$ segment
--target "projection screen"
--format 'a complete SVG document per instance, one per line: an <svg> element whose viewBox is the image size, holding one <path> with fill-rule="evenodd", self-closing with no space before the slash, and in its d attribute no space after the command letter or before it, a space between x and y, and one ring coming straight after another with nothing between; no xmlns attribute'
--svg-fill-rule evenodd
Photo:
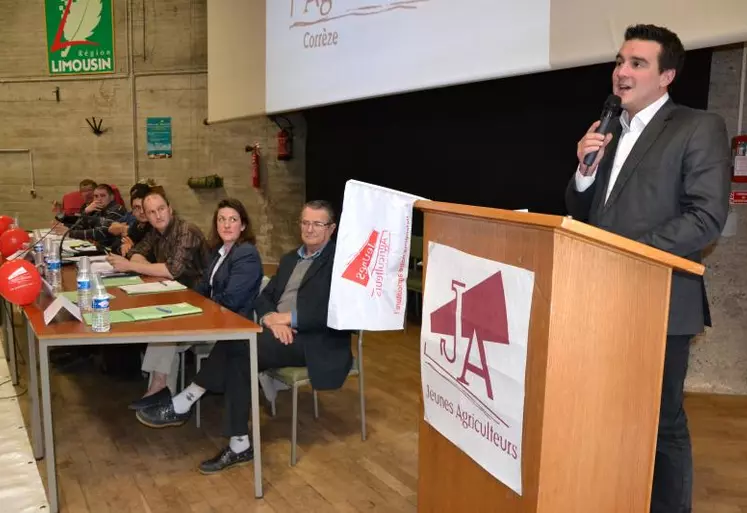
<svg viewBox="0 0 747 513"><path fill-rule="evenodd" d="M623 2L601 2L597 0L277 0L209 0L208 5L208 121L213 122L303 109L310 107L417 90L591 64L613 61L627 25L644 22L665 25L679 34L687 50L747 41L747 0L627 0Z"/></svg>

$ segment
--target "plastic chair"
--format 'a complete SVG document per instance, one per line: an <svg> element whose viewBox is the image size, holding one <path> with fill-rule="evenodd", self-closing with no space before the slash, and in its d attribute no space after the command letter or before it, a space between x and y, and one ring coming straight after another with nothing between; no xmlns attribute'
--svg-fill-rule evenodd
<svg viewBox="0 0 747 513"><path fill-rule="evenodd" d="M292 424L290 465L295 466L297 459L298 392L299 387L310 384L307 367L285 367L281 368L268 370L267 373L270 377L279 381L292 389ZM361 438L364 442L367 438L366 426L364 380L363 351L363 330L358 332L358 351L348 376L359 376L359 392L361 427ZM313 398L314 418L318 420L319 414L317 391L313 389ZM275 400L271 404L272 416L276 414Z"/></svg>

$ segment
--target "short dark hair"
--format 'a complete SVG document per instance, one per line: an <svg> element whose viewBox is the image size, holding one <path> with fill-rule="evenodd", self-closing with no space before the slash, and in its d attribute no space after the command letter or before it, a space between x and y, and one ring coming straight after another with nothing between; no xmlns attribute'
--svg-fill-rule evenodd
<svg viewBox="0 0 747 513"><path fill-rule="evenodd" d="M239 214L240 220L244 227L240 234L236 244L246 242L256 245L256 238L252 228L251 222L244 206L238 199L230 198L226 198L219 202L214 212L210 235L208 244L213 249L221 246L223 242L218 233L217 228L217 219L219 210L225 208L230 208L234 210Z"/></svg>
<svg viewBox="0 0 747 513"><path fill-rule="evenodd" d="M97 183L94 181L90 179L83 179L79 184L79 189L84 189L82 188L90 187L94 189L97 187Z"/></svg>
<svg viewBox="0 0 747 513"><path fill-rule="evenodd" d="M659 71L662 72L670 69L675 70L675 79L681 72L684 65L685 57L685 51L682 43L677 34L664 27L648 24L639 24L627 27L624 37L625 41L634 40L653 41L659 43L661 47L658 60Z"/></svg>
<svg viewBox="0 0 747 513"><path fill-rule="evenodd" d="M151 190L151 186L146 183L142 183L138 182L140 183L136 183L130 188L129 193L131 197L131 201L133 196L138 195L142 198Z"/></svg>
<svg viewBox="0 0 747 513"><path fill-rule="evenodd" d="M113 188L110 185L106 184L98 184L95 188L94 190L100 190L98 189L105 190L110 196L114 197L115 195Z"/></svg>
<svg viewBox="0 0 747 513"><path fill-rule="evenodd" d="M336 221L334 208L332 206L328 201L324 200L313 200L305 203L302 209L302 211L307 208L310 208L314 210L324 210L327 212L329 219L329 223L335 223Z"/></svg>
<svg viewBox="0 0 747 513"><path fill-rule="evenodd" d="M158 196L162 198L169 207L170 203L164 192L151 188L143 197L143 204L147 198L153 196Z"/></svg>
<svg viewBox="0 0 747 513"><path fill-rule="evenodd" d="M140 188L132 190L130 196L130 204L132 208L132 206L135 200L144 200L145 196L150 192L150 186L145 189L140 189Z"/></svg>

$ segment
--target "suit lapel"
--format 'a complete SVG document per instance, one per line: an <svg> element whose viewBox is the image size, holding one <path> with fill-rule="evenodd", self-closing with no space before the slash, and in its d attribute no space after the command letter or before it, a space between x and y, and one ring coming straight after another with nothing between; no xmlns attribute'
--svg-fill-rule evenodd
<svg viewBox="0 0 747 513"><path fill-rule="evenodd" d="M605 154L599 165L598 171L599 189L595 194L595 201L591 211L600 213L604 205L604 200L608 186L616 152L622 130L618 117L612 130L613 137L609 144L605 149Z"/></svg>
<svg viewBox="0 0 747 513"><path fill-rule="evenodd" d="M664 129L671 116L673 109L673 102L669 99L656 114L644 129L632 149L620 171L606 204L604 204L603 211L608 210L620 194L626 183L637 168L643 158ZM601 200L604 202L604 195Z"/></svg>
<svg viewBox="0 0 747 513"><path fill-rule="evenodd" d="M334 252L334 245L330 242L323 250L321 254L314 260L304 276L299 287L300 288L304 286L318 271L324 263L330 256L330 254Z"/></svg>

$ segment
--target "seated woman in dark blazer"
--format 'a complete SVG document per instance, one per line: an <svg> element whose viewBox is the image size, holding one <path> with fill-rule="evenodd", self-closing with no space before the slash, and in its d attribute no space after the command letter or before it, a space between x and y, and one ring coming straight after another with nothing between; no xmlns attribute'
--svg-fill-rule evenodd
<svg viewBox="0 0 747 513"><path fill-rule="evenodd" d="M201 463L198 469L205 474L211 474L233 466L246 463L253 459L253 449L250 445L248 431L250 400L250 382L249 351L246 341L218 341L191 384L172 398L167 398L158 404L138 410L136 416L140 422L150 427L178 426L188 421L194 404L207 390L225 394L225 405L226 429L230 442L217 456ZM255 246L255 239L247 213L242 203L234 199L224 199L219 203L214 215L210 244L212 248L212 260L201 280L195 287L198 292L230 310L248 318L252 314L255 300L258 295L263 275L262 261Z"/></svg>

